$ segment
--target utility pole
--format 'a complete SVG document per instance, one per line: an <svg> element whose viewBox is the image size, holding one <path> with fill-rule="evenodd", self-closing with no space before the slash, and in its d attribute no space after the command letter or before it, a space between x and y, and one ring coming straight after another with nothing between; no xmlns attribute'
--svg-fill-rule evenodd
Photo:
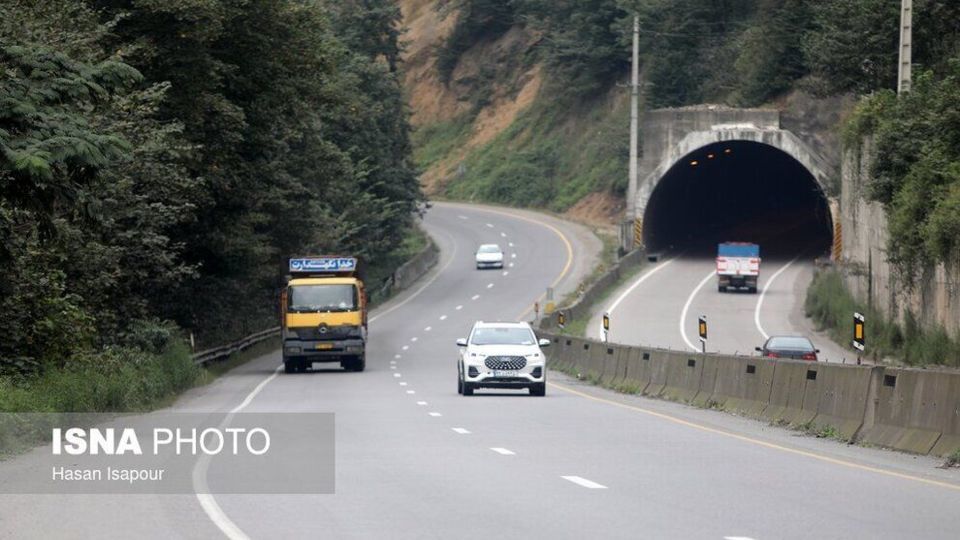
<svg viewBox="0 0 960 540"><path fill-rule="evenodd" d="M912 50L912 0L901 0L901 15L899 56L898 75L898 84L897 88L898 94L910 91L912 78L911 74Z"/></svg>
<svg viewBox="0 0 960 540"><path fill-rule="evenodd" d="M628 218L634 221L641 216L636 216L636 191L638 187L638 131L639 127L638 114L639 84L639 16L635 14L633 22L632 59L631 86L631 112L629 166L628 201ZM636 247L633 232L634 223L630 223L624 232L624 244L628 243L626 238L630 238L628 251Z"/></svg>

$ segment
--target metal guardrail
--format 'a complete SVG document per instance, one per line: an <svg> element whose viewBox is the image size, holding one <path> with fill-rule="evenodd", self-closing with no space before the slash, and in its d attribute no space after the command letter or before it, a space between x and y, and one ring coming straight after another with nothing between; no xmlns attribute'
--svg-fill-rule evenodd
<svg viewBox="0 0 960 540"><path fill-rule="evenodd" d="M229 344L195 353L191 356L196 365L203 366L210 362L224 359L235 353L242 351L254 345L272 337L279 335L280 327L278 326L245 337L235 342Z"/></svg>

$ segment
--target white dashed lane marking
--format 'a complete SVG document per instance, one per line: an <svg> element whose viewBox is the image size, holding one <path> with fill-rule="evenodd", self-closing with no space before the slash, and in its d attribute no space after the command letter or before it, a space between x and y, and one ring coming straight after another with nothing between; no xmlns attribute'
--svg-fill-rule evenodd
<svg viewBox="0 0 960 540"><path fill-rule="evenodd" d="M511 258L515 258L517 257L516 253L512 253L511 256Z"/></svg>
<svg viewBox="0 0 960 540"><path fill-rule="evenodd" d="M412 395L416 393L414 390L407 390L406 393Z"/></svg>
<svg viewBox="0 0 960 540"><path fill-rule="evenodd" d="M514 243L513 242L509 242L508 245L510 247L514 247Z"/></svg>
<svg viewBox="0 0 960 540"><path fill-rule="evenodd" d="M480 296L481 295L477 294L473 296L472 295L471 300L477 300Z"/></svg>
<svg viewBox="0 0 960 540"><path fill-rule="evenodd" d="M506 233L502 232L500 233L501 237L507 238L506 237Z"/></svg>
<svg viewBox="0 0 960 540"><path fill-rule="evenodd" d="M490 228L494 228L494 225L490 224L491 223L486 223L486 226Z"/></svg>
<svg viewBox="0 0 960 540"><path fill-rule="evenodd" d="M413 337L409 340L412 342L414 342L418 341L418 337Z"/></svg>
<svg viewBox="0 0 960 540"><path fill-rule="evenodd" d="M399 378L403 376L399 373L394 373L394 377Z"/></svg>
<svg viewBox="0 0 960 540"><path fill-rule="evenodd" d="M417 405L422 406L426 406L428 403L425 401L419 401L418 400Z"/></svg>
<svg viewBox="0 0 960 540"><path fill-rule="evenodd" d="M447 319L447 315L444 315L440 316L439 320L442 321Z"/></svg>
<svg viewBox="0 0 960 540"><path fill-rule="evenodd" d="M451 429L457 433L463 435L472 433L470 431L464 428L459 427L455 427Z"/></svg>
<svg viewBox="0 0 960 540"><path fill-rule="evenodd" d="M405 351L409 349L409 346L408 345L404 345L401 349Z"/></svg>
<svg viewBox="0 0 960 540"><path fill-rule="evenodd" d="M458 218L462 220L466 220L469 218L466 216L462 215L458 215Z"/></svg>
<svg viewBox="0 0 960 540"><path fill-rule="evenodd" d="M515 267L514 266L514 263L510 262L508 266L511 268Z"/></svg>
<svg viewBox="0 0 960 540"><path fill-rule="evenodd" d="M428 327L425 327L424 331L427 332L428 332L432 330L432 327L430 326L426 326Z"/></svg>
<svg viewBox="0 0 960 540"><path fill-rule="evenodd" d="M490 450L502 455L515 455L515 452L512 451L505 448L499 447L491 447Z"/></svg>
<svg viewBox="0 0 960 540"><path fill-rule="evenodd" d="M442 414L434 411L434 412L427 413L432 417L438 417L442 416Z"/></svg>
<svg viewBox="0 0 960 540"><path fill-rule="evenodd" d="M493 283L489 283L487 286L487 289L493 288L494 284Z"/></svg>
<svg viewBox="0 0 960 540"><path fill-rule="evenodd" d="M607 487L587 479L577 476L562 476L562 478L576 484L589 489L607 489Z"/></svg>
<svg viewBox="0 0 960 540"><path fill-rule="evenodd" d="M458 310L460 310L464 307L461 305L457 305L455 309Z"/></svg>
<svg viewBox="0 0 960 540"><path fill-rule="evenodd" d="M507 276L509 273L509 271L503 271L502 275L505 276Z"/></svg>
<svg viewBox="0 0 960 540"><path fill-rule="evenodd" d="M400 359L402 356L399 354L395 354L395 358L398 359Z"/></svg>
<svg viewBox="0 0 960 540"><path fill-rule="evenodd" d="M402 386L406 386L409 384L406 382L400 382L399 385Z"/></svg>

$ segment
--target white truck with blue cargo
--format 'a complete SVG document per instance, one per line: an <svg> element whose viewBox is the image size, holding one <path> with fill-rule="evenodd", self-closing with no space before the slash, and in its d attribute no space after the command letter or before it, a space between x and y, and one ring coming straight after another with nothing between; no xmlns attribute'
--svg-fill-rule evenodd
<svg viewBox="0 0 960 540"><path fill-rule="evenodd" d="M731 288L745 288L751 293L757 293L760 264L760 249L757 244L742 242L726 242L718 245L718 254L716 260L719 292L726 292Z"/></svg>

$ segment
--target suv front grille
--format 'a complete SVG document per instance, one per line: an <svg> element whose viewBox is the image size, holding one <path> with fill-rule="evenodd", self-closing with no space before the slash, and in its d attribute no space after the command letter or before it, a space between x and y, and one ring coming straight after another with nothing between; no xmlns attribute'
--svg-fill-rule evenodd
<svg viewBox="0 0 960 540"><path fill-rule="evenodd" d="M526 359L522 356L488 356L484 361L486 368L494 370L520 370L526 366Z"/></svg>

